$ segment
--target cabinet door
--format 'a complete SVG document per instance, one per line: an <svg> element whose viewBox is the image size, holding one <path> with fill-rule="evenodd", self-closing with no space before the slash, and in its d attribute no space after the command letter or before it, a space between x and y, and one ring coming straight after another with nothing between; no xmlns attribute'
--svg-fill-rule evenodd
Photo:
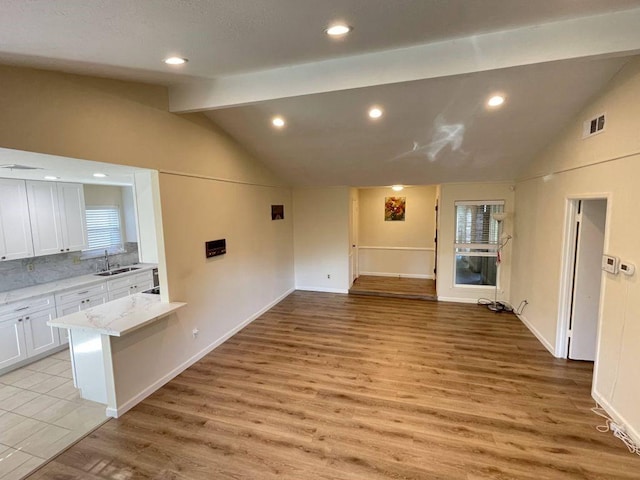
<svg viewBox="0 0 640 480"><path fill-rule="evenodd" d="M132 290L131 286L128 286L121 288L111 291L109 291L108 296L108 301L112 301L117 299L126 297L132 294Z"/></svg>
<svg viewBox="0 0 640 480"><path fill-rule="evenodd" d="M48 255L63 252L65 251L63 242L57 188L55 182L27 181L26 183L31 227L33 239L34 256Z"/></svg>
<svg viewBox="0 0 640 480"><path fill-rule="evenodd" d="M57 183L63 243L65 251L78 251L87 247L87 236L85 206L83 184L63 183Z"/></svg>
<svg viewBox="0 0 640 480"><path fill-rule="evenodd" d="M27 358L25 342L24 323L21 317L0 322L0 369L11 365Z"/></svg>
<svg viewBox="0 0 640 480"><path fill-rule="evenodd" d="M53 308L29 314L24 317L24 326L27 355L33 356L51 349L60 344L58 332L56 328L48 326L46 323L56 317L55 310Z"/></svg>
<svg viewBox="0 0 640 480"><path fill-rule="evenodd" d="M106 303L108 300L107 294L103 294L101 295L97 295L89 298L83 299L82 304L81 302L80 310L84 310Z"/></svg>
<svg viewBox="0 0 640 480"><path fill-rule="evenodd" d="M0 261L33 257L33 244L31 238L31 230L27 198L26 185L24 180L0 179Z"/></svg>

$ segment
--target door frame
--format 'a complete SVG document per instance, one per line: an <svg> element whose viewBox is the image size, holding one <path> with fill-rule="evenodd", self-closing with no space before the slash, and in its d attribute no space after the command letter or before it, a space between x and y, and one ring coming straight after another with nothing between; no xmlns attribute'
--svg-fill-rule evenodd
<svg viewBox="0 0 640 480"><path fill-rule="evenodd" d="M575 254L577 230L576 226L578 211L578 202L585 200L606 200L607 204L604 237L603 252L607 252L609 248L609 229L612 207L611 193L593 193L591 194L576 194L565 196L565 211L560 279L560 285L557 328L556 332L555 353L556 358L568 358L568 337L573 295ZM604 293L605 291L604 272L601 272L602 278L599 301L595 364L597 364L599 356ZM594 368L594 377L597 369Z"/></svg>

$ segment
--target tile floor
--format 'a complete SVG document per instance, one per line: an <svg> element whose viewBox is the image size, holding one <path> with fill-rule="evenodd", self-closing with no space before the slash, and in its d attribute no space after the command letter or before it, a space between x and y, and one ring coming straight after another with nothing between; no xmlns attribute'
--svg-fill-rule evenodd
<svg viewBox="0 0 640 480"><path fill-rule="evenodd" d="M0 480L18 480L23 478L36 468L105 421L105 406L100 404L81 399L78 391L73 385L69 350L65 350L4 375L0 377Z"/></svg>

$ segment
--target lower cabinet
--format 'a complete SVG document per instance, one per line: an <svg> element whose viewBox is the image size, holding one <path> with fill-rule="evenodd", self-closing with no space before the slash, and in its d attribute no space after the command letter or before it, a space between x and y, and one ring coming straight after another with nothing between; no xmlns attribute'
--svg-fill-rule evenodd
<svg viewBox="0 0 640 480"><path fill-rule="evenodd" d="M55 309L51 308L46 310L32 313L25 315L23 320L25 337L26 349L27 356L34 356L60 345L60 337L57 328L48 326L47 322L57 317Z"/></svg>
<svg viewBox="0 0 640 480"><path fill-rule="evenodd" d="M56 317L53 296L45 296L0 308L0 369L3 369L28 358L47 351L60 345L60 337L57 328L48 326L47 322Z"/></svg>
<svg viewBox="0 0 640 480"><path fill-rule="evenodd" d="M31 298L0 307L0 374L8 367L62 345L70 343L68 330L48 326L47 322L55 318L71 314L149 289L153 287L152 270L142 272L85 286L74 288L43 296Z"/></svg>
<svg viewBox="0 0 640 480"><path fill-rule="evenodd" d="M153 274L151 270L129 276L110 280L107 281L108 301L112 301L117 299L122 298L153 288Z"/></svg>
<svg viewBox="0 0 640 480"><path fill-rule="evenodd" d="M24 324L22 318L16 318L0 320L0 369L10 366L27 358L24 329Z"/></svg>

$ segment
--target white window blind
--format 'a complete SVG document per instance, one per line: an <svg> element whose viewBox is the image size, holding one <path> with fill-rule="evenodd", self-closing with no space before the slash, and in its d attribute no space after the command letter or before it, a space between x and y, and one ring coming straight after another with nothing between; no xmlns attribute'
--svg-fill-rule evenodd
<svg viewBox="0 0 640 480"><path fill-rule="evenodd" d="M89 205L86 209L88 244L87 250L106 249L116 247L122 248L122 238L119 207L113 206L109 206L91 207Z"/></svg>
<svg viewBox="0 0 640 480"><path fill-rule="evenodd" d="M481 201L477 202L455 202L456 214L456 230L455 243L457 248L466 248L493 249L498 245L499 237L498 239L499 231L498 222L491 217L492 213L502 212L504 207L504 201Z"/></svg>

